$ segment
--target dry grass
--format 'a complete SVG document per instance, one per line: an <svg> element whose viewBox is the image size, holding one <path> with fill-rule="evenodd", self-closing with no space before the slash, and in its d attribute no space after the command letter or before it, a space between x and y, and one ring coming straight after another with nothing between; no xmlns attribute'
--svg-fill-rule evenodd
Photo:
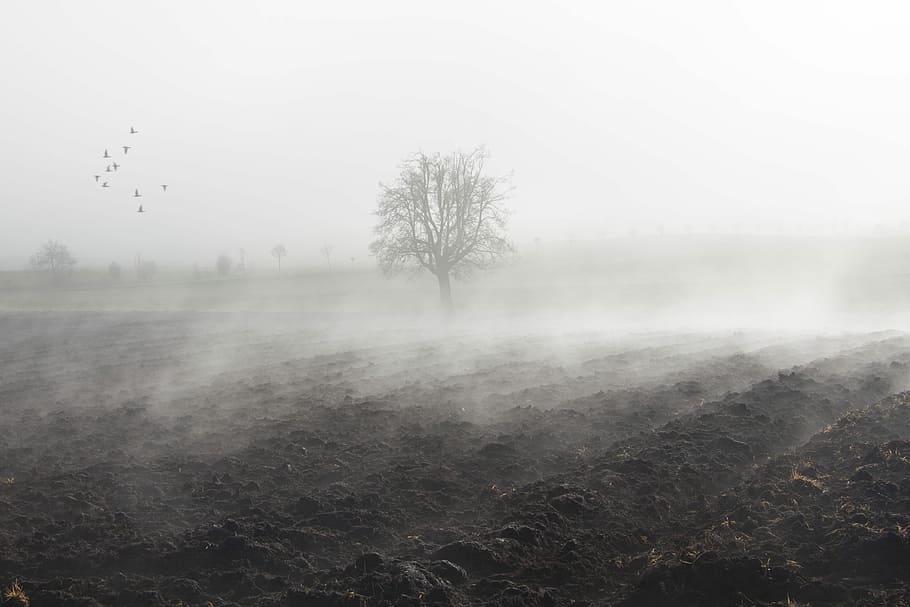
<svg viewBox="0 0 910 607"><path fill-rule="evenodd" d="M905 464L910 465L910 459L900 449L891 447L893 448L882 449L882 454L886 462L892 462L896 461Z"/></svg>
<svg viewBox="0 0 910 607"><path fill-rule="evenodd" d="M18 601L21 607L29 607L30 600L18 581L14 582L8 587L3 590L3 597L8 601Z"/></svg>
<svg viewBox="0 0 910 607"><path fill-rule="evenodd" d="M798 468L795 465L791 470L789 477L791 481L796 481L805 483L810 485L821 492L825 491L825 487L821 481L817 479L809 477L800 472Z"/></svg>

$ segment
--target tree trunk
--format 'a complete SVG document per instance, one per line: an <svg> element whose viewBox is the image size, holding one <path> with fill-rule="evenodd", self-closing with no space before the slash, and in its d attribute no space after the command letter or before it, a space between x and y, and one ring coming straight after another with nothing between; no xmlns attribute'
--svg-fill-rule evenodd
<svg viewBox="0 0 910 607"><path fill-rule="evenodd" d="M439 285L441 302L444 312L447 316L451 316L454 310L452 301L450 279L447 271L440 271L437 275Z"/></svg>

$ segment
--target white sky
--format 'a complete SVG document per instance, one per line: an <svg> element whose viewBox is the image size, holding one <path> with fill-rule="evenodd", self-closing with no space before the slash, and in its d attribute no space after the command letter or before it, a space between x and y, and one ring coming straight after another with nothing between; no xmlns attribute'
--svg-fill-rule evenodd
<svg viewBox="0 0 910 607"><path fill-rule="evenodd" d="M763 230L898 225L910 218L910 10L904 2L605 2L583 3L477 2L180 2L2 0L0 37L0 263L19 267L46 238L58 238L84 261L128 260L139 250L150 260L212 263L217 254L245 248L251 262L272 263L267 251L278 241L288 246L290 264L317 261L322 243L333 243L338 258L367 260L378 182L395 178L398 161L418 148L430 152L487 145L493 172L514 171L512 234L515 241L597 238L604 234L713 225ZM106 147L123 166L104 191L93 182ZM149 214L138 215L131 192L138 185ZM125 158L119 145L134 145Z"/></svg>

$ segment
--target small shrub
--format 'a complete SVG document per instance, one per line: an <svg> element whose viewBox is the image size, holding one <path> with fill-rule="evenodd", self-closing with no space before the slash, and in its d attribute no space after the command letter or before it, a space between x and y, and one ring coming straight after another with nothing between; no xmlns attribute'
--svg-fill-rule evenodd
<svg viewBox="0 0 910 607"><path fill-rule="evenodd" d="M219 276L226 276L230 273L233 266L233 262L232 258L226 255L220 255L216 261L216 271Z"/></svg>

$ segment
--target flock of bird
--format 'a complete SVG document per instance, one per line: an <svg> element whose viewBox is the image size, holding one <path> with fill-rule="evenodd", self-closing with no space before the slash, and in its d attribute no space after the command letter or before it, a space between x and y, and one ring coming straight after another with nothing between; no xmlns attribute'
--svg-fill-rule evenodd
<svg viewBox="0 0 910 607"><path fill-rule="evenodd" d="M101 188L111 188L110 182L106 180L102 181L102 175L96 174L94 176L95 182L99 184ZM104 171L106 173L113 173L118 171L121 165L114 161L107 165ZM127 155L132 146L128 145L122 145L123 155ZM142 196L138 188L134 188L133 198L141 198ZM101 158L108 160L112 158L107 148ZM140 203L136 212L143 213L148 212ZM131 126L129 133L131 135L136 135L139 131ZM167 192L168 184L161 184L162 192Z"/></svg>

